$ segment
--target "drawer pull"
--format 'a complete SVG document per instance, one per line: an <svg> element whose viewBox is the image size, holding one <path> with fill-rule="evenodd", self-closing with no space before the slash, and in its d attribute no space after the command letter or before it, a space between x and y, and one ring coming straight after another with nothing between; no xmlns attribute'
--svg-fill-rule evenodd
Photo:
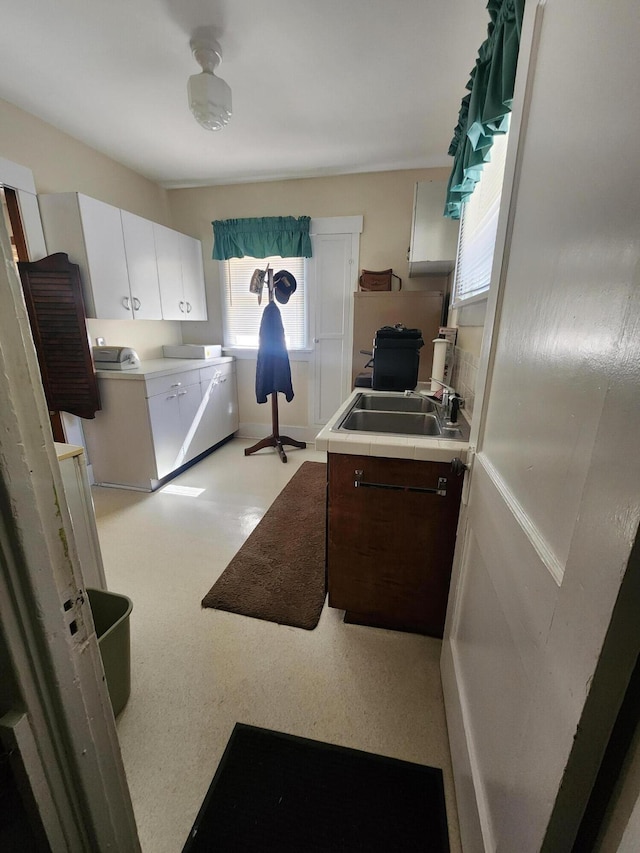
<svg viewBox="0 0 640 853"><path fill-rule="evenodd" d="M360 469L355 469L354 488L370 488L408 492L414 492L430 494L436 494L440 496L446 496L447 492L447 479L439 476L436 488L431 488L412 486L397 485L367 482L362 479L364 472Z"/></svg>
<svg viewBox="0 0 640 853"><path fill-rule="evenodd" d="M178 383L174 383L169 387L174 388L178 388L183 384L180 382L176 382Z"/></svg>

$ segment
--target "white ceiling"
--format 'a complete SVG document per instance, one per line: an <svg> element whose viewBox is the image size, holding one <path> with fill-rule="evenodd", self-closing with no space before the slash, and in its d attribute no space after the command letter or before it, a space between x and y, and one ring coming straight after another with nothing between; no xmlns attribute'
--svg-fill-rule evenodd
<svg viewBox="0 0 640 853"><path fill-rule="evenodd" d="M451 165L447 151L468 77L488 26L485 0L229 0L18 0L4 4L0 29L0 96L164 186L212 185L262 180ZM215 27L224 58L216 73L231 85L234 111L230 124L219 133L203 130L189 112L186 90L188 77L201 71L191 54L189 40L197 27Z"/></svg>

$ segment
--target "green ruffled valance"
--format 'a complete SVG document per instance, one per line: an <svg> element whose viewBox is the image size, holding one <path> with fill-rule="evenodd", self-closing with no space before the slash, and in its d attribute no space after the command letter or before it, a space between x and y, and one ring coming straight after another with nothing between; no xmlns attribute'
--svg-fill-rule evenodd
<svg viewBox="0 0 640 853"><path fill-rule="evenodd" d="M272 256L289 257L312 257L312 248L309 234L310 224L310 216L296 217L271 217L219 220L212 222L214 236L213 259L220 260L246 257L264 258Z"/></svg>
<svg viewBox="0 0 640 853"><path fill-rule="evenodd" d="M466 87L470 91L462 101L458 121L448 153L454 157L454 163L449 182L444 216L455 219L460 219L462 205L470 196L480 178L484 164L490 160L490 152L494 135L507 133L511 109L525 0L489 0L487 7L490 17L487 38L480 47L476 63Z"/></svg>

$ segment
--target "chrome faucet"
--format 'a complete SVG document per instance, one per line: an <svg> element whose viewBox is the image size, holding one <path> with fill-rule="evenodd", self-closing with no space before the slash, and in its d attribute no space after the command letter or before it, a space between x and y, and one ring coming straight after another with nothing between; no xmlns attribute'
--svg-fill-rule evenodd
<svg viewBox="0 0 640 853"><path fill-rule="evenodd" d="M442 396L440 404L442 410L440 414L443 419L449 424L457 424L459 410L464 404L464 400L457 393L455 389L438 379L431 378L431 380L437 382L442 388Z"/></svg>

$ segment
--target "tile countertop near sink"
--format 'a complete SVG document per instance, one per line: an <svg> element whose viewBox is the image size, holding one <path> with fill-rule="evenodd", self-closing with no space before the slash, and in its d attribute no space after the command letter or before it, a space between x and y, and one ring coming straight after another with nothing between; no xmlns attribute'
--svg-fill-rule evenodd
<svg viewBox="0 0 640 853"><path fill-rule="evenodd" d="M353 404L357 396L365 391L369 394L379 394L387 397L390 392L380 391L378 392L360 388L355 390L318 434L316 438L316 449L333 453L408 459L439 462L449 462L457 457L466 463L468 442L432 437L375 433L359 433L347 434L333 430ZM464 416L462 411L459 416Z"/></svg>
<svg viewBox="0 0 640 853"><path fill-rule="evenodd" d="M126 370L112 370L96 369L96 375L101 379L138 380L142 380L150 376L160 377L185 371L197 369L219 364L224 364L233 361L233 356L222 356L217 358L201 359L161 358L141 361L139 367Z"/></svg>

